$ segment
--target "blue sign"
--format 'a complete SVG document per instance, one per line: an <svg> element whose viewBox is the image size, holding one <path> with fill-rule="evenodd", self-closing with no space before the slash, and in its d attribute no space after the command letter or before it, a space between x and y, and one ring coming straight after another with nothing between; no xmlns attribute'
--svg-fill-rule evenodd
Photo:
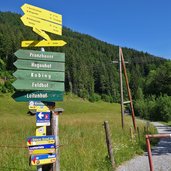
<svg viewBox="0 0 171 171"><path fill-rule="evenodd" d="M32 155L31 158L31 164L34 165L41 165L53 163L56 161L56 154L50 154L52 155L46 154L42 154L44 155Z"/></svg>
<svg viewBox="0 0 171 171"><path fill-rule="evenodd" d="M50 126L50 112L36 112L36 126Z"/></svg>
<svg viewBox="0 0 171 171"><path fill-rule="evenodd" d="M41 145L54 144L55 142L55 136L53 135L50 135L46 136L34 136L27 138L27 146L32 146Z"/></svg>
<svg viewBox="0 0 171 171"><path fill-rule="evenodd" d="M32 146L29 147L29 150L33 150L44 149L55 148L55 145L53 144L48 144L44 145Z"/></svg>
<svg viewBox="0 0 171 171"><path fill-rule="evenodd" d="M29 153L30 155L35 154L51 154L49 153L54 154L55 152L55 145L53 144L48 144L44 145L32 146L29 147Z"/></svg>

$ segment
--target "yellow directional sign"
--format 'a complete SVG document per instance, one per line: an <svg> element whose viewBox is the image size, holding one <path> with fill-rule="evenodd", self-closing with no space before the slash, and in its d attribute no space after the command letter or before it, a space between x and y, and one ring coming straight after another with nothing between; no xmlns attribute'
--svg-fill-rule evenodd
<svg viewBox="0 0 171 171"><path fill-rule="evenodd" d="M65 41L61 40L54 40L48 41L44 40L38 41L30 40L32 41L22 41L21 46L22 47L47 47L54 46L52 47L57 46L63 46L67 43Z"/></svg>
<svg viewBox="0 0 171 171"><path fill-rule="evenodd" d="M55 149L40 149L36 150L30 150L29 152L30 156L32 154L42 154L55 153Z"/></svg>
<svg viewBox="0 0 171 171"><path fill-rule="evenodd" d="M39 155L31 155L31 165L41 165L53 163L56 161L56 154L50 154L52 155L46 154L43 154Z"/></svg>
<svg viewBox="0 0 171 171"><path fill-rule="evenodd" d="M33 27L33 31L45 39L49 41L50 40L51 40L49 36L43 31L35 27Z"/></svg>
<svg viewBox="0 0 171 171"><path fill-rule="evenodd" d="M38 7L27 4L24 4L21 8L25 14L26 14L39 18L44 18L42 19L47 20L55 23L62 24L62 15L46 10Z"/></svg>
<svg viewBox="0 0 171 171"><path fill-rule="evenodd" d="M46 21L32 16L26 15L25 15L21 17L21 19L24 24L25 25L31 27L35 27L41 30L42 30L52 33L59 35L62 35L62 26L57 24Z"/></svg>

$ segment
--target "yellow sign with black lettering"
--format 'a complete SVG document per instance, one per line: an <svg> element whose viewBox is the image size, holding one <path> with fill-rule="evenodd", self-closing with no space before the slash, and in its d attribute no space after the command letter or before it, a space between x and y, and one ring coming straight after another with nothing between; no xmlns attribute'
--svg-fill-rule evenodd
<svg viewBox="0 0 171 171"><path fill-rule="evenodd" d="M32 30L44 39L41 41L36 41L32 40L26 41L22 41L21 46L22 47L52 47L63 46L67 43L65 41L61 40L52 40L46 32L49 32L58 35L62 35L62 15L46 10L29 4L25 4L20 8L23 10L24 14L21 18L22 21L24 25L34 28Z"/></svg>

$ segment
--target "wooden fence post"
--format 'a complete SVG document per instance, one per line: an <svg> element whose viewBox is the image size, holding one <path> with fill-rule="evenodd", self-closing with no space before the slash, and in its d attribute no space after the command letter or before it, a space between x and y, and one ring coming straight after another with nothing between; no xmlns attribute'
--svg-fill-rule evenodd
<svg viewBox="0 0 171 171"><path fill-rule="evenodd" d="M112 170L116 169L115 168L115 164L113 152L112 143L111 139L109 126L108 121L105 121L104 124L106 138L106 142L108 150L108 154L112 165Z"/></svg>

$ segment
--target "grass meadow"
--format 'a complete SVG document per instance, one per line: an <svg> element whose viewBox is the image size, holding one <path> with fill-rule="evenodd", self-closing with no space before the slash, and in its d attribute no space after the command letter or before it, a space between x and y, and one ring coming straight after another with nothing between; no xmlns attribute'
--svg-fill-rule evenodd
<svg viewBox="0 0 171 171"><path fill-rule="evenodd" d="M136 135L134 139L131 139L130 132L130 127L132 127L132 122L131 117L127 115L124 117L125 125L124 131L121 127L120 110L120 105L118 104L101 102L91 103L71 95L67 95L63 102L56 103L56 107L61 107L65 110L59 119L59 127L60 131L59 135L61 147L60 148L60 163L61 171L111 171L111 166L108 157L103 124L105 120L109 121L110 131L111 129L112 143L114 152L114 156L117 166L123 162L138 154L142 154L145 148L144 125L143 121L137 121L137 124L140 129L140 139ZM29 166L29 158L28 151L26 147L26 138L35 135L36 121L35 116L31 116L27 114L28 110L28 103L16 102L12 99L10 95L1 95L0 98L0 162L0 171L36 171L36 167ZM152 127L151 132L156 131Z"/></svg>

